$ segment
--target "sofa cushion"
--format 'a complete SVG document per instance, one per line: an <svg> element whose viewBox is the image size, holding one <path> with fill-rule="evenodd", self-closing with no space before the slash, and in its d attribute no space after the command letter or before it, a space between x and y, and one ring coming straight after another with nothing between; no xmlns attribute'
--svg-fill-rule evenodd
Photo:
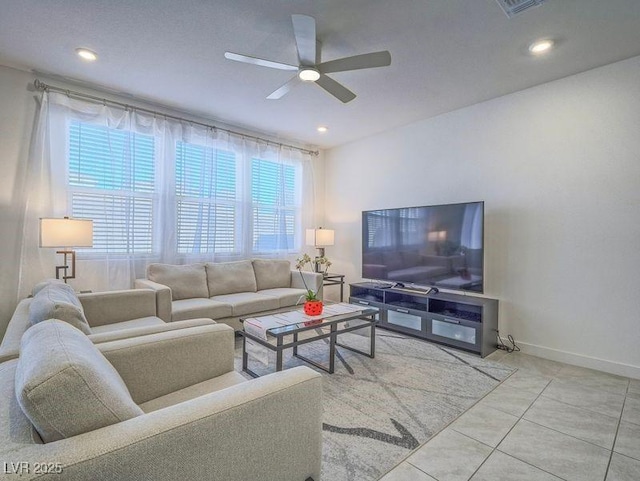
<svg viewBox="0 0 640 481"><path fill-rule="evenodd" d="M209 297L226 294L241 292L255 292L257 288L256 278L251 260L243 260L243 261L219 263L205 263L206 269Z"/></svg>
<svg viewBox="0 0 640 481"><path fill-rule="evenodd" d="M146 413L148 413L194 399L198 397L212 393L247 381L248 380L235 370L176 391L170 393L140 404L140 408Z"/></svg>
<svg viewBox="0 0 640 481"><path fill-rule="evenodd" d="M253 264L258 290L286 287L291 287L291 266L289 260L261 259L254 259Z"/></svg>
<svg viewBox="0 0 640 481"><path fill-rule="evenodd" d="M172 321L177 321L198 318L218 319L232 316L232 307L227 303L220 302L206 298L197 298L193 299L185 299L172 302Z"/></svg>
<svg viewBox="0 0 640 481"><path fill-rule="evenodd" d="M32 325L39 323L48 319L57 319L66 322L80 330L86 334L90 334L91 330L85 317L83 307L73 289L69 285L62 283L51 283L39 289L29 306L29 320Z"/></svg>
<svg viewBox="0 0 640 481"><path fill-rule="evenodd" d="M293 306L299 304L304 304L307 291L305 289L289 288L275 288L273 289L267 289L258 292L259 294L276 298L279 301L279 308Z"/></svg>
<svg viewBox="0 0 640 481"><path fill-rule="evenodd" d="M142 327L164 325L168 324L161 319L155 316L148 316L126 321L119 322L97 326L92 328L92 334L97 334L137 328Z"/></svg>
<svg viewBox="0 0 640 481"><path fill-rule="evenodd" d="M126 386L115 369L104 357L87 337L77 329L64 322L52 319L37 324L25 332L21 344L21 353L16 370L15 387L17 400L25 415L29 418L45 443L70 437L133 418L144 413L133 401Z"/></svg>
<svg viewBox="0 0 640 481"><path fill-rule="evenodd" d="M269 310L277 309L279 306L279 301L276 297L266 296L256 293L250 292L248 293L240 293L228 294L215 297L212 299L232 305L232 316L243 316Z"/></svg>
<svg viewBox="0 0 640 481"><path fill-rule="evenodd" d="M168 286L171 290L172 294L172 300L176 300L194 298L209 298L206 275L205 264L176 265L162 264L155 264L150 264L147 269L147 276L149 280Z"/></svg>

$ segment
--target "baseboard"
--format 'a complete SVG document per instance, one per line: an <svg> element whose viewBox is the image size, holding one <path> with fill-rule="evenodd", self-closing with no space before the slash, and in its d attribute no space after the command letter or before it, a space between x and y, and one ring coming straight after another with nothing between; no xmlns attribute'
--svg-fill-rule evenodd
<svg viewBox="0 0 640 481"><path fill-rule="evenodd" d="M596 358L536 345L518 341L518 345L524 353L551 360L565 363L627 377L636 379L640 379L640 367Z"/></svg>

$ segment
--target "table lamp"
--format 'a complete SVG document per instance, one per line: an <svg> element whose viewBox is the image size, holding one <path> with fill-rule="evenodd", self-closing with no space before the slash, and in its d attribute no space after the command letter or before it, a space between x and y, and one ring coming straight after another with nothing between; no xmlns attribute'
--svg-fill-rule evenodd
<svg viewBox="0 0 640 481"><path fill-rule="evenodd" d="M64 269L64 274L62 278L66 284L68 279L75 279L75 270L76 255L75 251L70 249L72 247L93 247L93 221L85 219L72 219L68 217L63 218L40 218L40 247L59 247L65 249L56 251L55 253L64 255L64 264L60 266L56 266L56 279L60 279L60 271ZM71 265L68 264L68 256L71 255ZM71 266L71 274L68 276L68 270Z"/></svg>
<svg viewBox="0 0 640 481"><path fill-rule="evenodd" d="M317 259L325 256L325 246L330 246L334 245L334 230L330 229L324 229L320 227L317 229L306 229L306 245L316 247L318 250L318 256L316 256L315 268L315 272L320 272L320 265Z"/></svg>

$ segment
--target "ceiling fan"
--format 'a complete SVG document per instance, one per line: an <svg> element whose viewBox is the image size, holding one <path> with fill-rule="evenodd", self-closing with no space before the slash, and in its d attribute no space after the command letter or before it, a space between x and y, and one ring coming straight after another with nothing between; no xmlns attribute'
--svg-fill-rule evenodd
<svg viewBox="0 0 640 481"><path fill-rule="evenodd" d="M319 44L316 39L316 24L314 18L306 15L293 14L292 20L298 55L299 65L292 65L229 52L225 52L226 59L272 68L284 70L297 71L296 75L268 96L267 99L279 99L301 82L313 82L344 103L349 102L357 96L341 84L326 75L330 73L369 68L388 66L391 62L391 54L387 51L383 51L342 58L321 63Z"/></svg>

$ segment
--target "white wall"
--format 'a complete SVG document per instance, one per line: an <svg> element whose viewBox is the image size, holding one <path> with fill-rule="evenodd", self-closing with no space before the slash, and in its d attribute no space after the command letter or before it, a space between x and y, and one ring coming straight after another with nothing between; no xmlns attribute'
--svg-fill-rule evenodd
<svg viewBox="0 0 640 481"><path fill-rule="evenodd" d="M542 356L640 378L640 56L420 122L327 151L325 220L328 228L336 228L336 245L326 254L335 261L335 272L344 272L352 283L361 277L361 211L369 209L485 200L485 294L500 299L500 334L512 333L525 350Z"/></svg>

